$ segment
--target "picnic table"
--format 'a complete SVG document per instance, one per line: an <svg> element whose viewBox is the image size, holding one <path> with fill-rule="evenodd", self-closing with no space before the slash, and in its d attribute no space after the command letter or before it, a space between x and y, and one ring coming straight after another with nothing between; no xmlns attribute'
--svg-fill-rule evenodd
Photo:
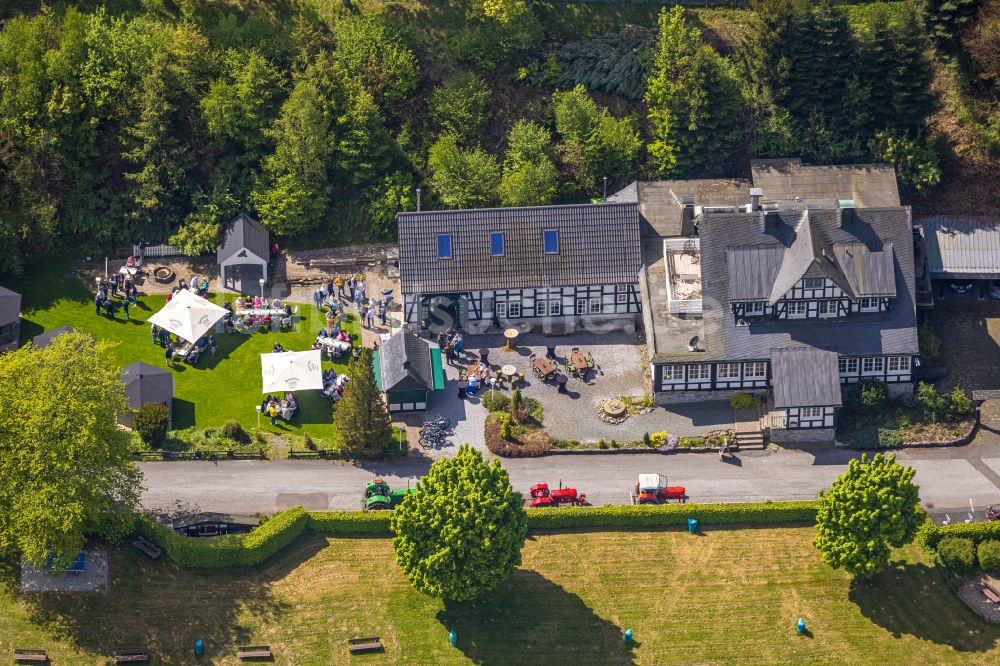
<svg viewBox="0 0 1000 666"><path fill-rule="evenodd" d="M352 638L348 639L349 653L358 653L374 651L381 651L384 649L379 636L373 636L371 637L366 637Z"/></svg>
<svg viewBox="0 0 1000 666"><path fill-rule="evenodd" d="M331 337L317 337L317 342L322 346L324 350L334 354L340 354L351 350L352 346L351 342L339 340Z"/></svg>
<svg viewBox="0 0 1000 666"><path fill-rule="evenodd" d="M508 377L515 377L517 374L517 369L514 365L510 364L506 364L500 368L502 374Z"/></svg>
<svg viewBox="0 0 1000 666"><path fill-rule="evenodd" d="M174 347L174 356L177 357L186 358L195 348L195 343L191 342L186 342L182 345Z"/></svg>
<svg viewBox="0 0 1000 666"><path fill-rule="evenodd" d="M38 648L14 648L14 660L18 663L25 663L32 662L47 663L49 660L46 650Z"/></svg>
<svg viewBox="0 0 1000 666"><path fill-rule="evenodd" d="M479 371L480 362L472 362L467 367L467 377L472 377L474 376L481 380L485 379L484 374Z"/></svg>
<svg viewBox="0 0 1000 666"><path fill-rule="evenodd" d="M144 648L123 648L115 650L115 661L117 664L126 663L144 663L149 661L148 651Z"/></svg>
<svg viewBox="0 0 1000 666"><path fill-rule="evenodd" d="M130 266L124 265L120 268L119 273L123 275L127 275L131 277L135 277L140 270L140 266Z"/></svg>
<svg viewBox="0 0 1000 666"><path fill-rule="evenodd" d="M268 645L258 645L256 646L238 646L238 657L241 661L245 661L263 659L272 659L273 656Z"/></svg>
<svg viewBox="0 0 1000 666"><path fill-rule="evenodd" d="M538 357L533 360L532 363L533 368L544 378L549 376L557 370L557 366L555 362L550 359L543 357Z"/></svg>
<svg viewBox="0 0 1000 666"><path fill-rule="evenodd" d="M236 316L270 317L272 318L285 316L285 310L282 306L278 308L270 307L268 308L261 308L239 309L235 310Z"/></svg>
<svg viewBox="0 0 1000 666"><path fill-rule="evenodd" d="M581 351L574 351L571 355L570 361L574 368L579 372L584 372L590 367L585 356Z"/></svg>

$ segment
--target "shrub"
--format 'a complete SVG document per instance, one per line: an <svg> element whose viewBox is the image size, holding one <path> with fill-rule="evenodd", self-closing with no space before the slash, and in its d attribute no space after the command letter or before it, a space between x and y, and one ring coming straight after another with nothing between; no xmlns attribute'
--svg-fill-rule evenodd
<svg viewBox="0 0 1000 666"><path fill-rule="evenodd" d="M316 451L318 448L315 442L309 433L305 432L303 435L303 444L305 448L312 451Z"/></svg>
<svg viewBox="0 0 1000 666"><path fill-rule="evenodd" d="M512 435L511 430L511 419L509 414L503 413L500 417L500 437L506 440L510 440Z"/></svg>
<svg viewBox="0 0 1000 666"><path fill-rule="evenodd" d="M859 388L860 403L862 407L868 410L877 411L882 409L885 405L888 399L888 392L886 384L880 380L868 378L863 380L858 384Z"/></svg>
<svg viewBox="0 0 1000 666"><path fill-rule="evenodd" d="M878 429L878 446L883 447L889 447L898 446L903 443L903 436L901 431L894 429Z"/></svg>
<svg viewBox="0 0 1000 666"><path fill-rule="evenodd" d="M621 447L614 437L613 439L611 439L609 444L611 448L616 449Z"/></svg>
<svg viewBox="0 0 1000 666"><path fill-rule="evenodd" d="M945 397L940 395L932 384L923 382L919 382L916 394L916 398L925 419L935 423L942 416L946 414L948 405Z"/></svg>
<svg viewBox="0 0 1000 666"><path fill-rule="evenodd" d="M936 526L929 518L918 532L917 541L929 551L933 552L937 547L939 542L945 538L954 537L968 538L977 543L990 540L1000 540L1000 521L996 521L973 523L957 523L947 526Z"/></svg>
<svg viewBox="0 0 1000 666"><path fill-rule="evenodd" d="M608 449L608 444L604 439L600 439L597 444L598 448L604 449Z"/></svg>
<svg viewBox="0 0 1000 666"><path fill-rule="evenodd" d="M756 409L760 407L761 403L760 397L746 392L741 392L733 395L730 399L730 404L733 409Z"/></svg>
<svg viewBox="0 0 1000 666"><path fill-rule="evenodd" d="M225 423L222 429L223 436L236 442L242 444L248 444L252 441L250 437L239 422L234 420L230 420Z"/></svg>
<svg viewBox="0 0 1000 666"><path fill-rule="evenodd" d="M865 450L878 448L880 444L879 441L879 430L874 426L868 426L854 433L851 439L851 444L856 448Z"/></svg>
<svg viewBox="0 0 1000 666"><path fill-rule="evenodd" d="M940 355L941 341L934 332L928 319L918 328L918 338L919 352L921 359L927 363L931 363L937 361Z"/></svg>
<svg viewBox="0 0 1000 666"><path fill-rule="evenodd" d="M484 437L487 448L494 455L505 457L534 457L543 455L553 448L554 439L542 429L532 430L519 434L511 432L512 438L508 440L501 437L501 417L506 414L491 413L487 417L484 429Z"/></svg>
<svg viewBox="0 0 1000 666"><path fill-rule="evenodd" d="M146 445L152 447L159 446L168 432L170 416L166 407L159 403L150 403L142 406L135 413L134 420L135 428Z"/></svg>
<svg viewBox="0 0 1000 666"><path fill-rule="evenodd" d="M545 509L528 509L528 527L534 529L622 528L636 529L654 527L686 527L688 518L697 518L702 525L748 525L794 523L813 523L816 516L816 503L811 501L779 502L716 504L698 504L694 503L657 505L587 507L565 507L557 510Z"/></svg>
<svg viewBox="0 0 1000 666"><path fill-rule="evenodd" d="M652 447L653 445L650 433L646 432L643 436L642 440L642 444L647 447Z"/></svg>
<svg viewBox="0 0 1000 666"><path fill-rule="evenodd" d="M510 398L505 394L494 391L485 391L480 402L489 412L506 412L510 407Z"/></svg>
<svg viewBox="0 0 1000 666"><path fill-rule="evenodd" d="M966 573L974 568L975 560L975 543L969 538L949 537L942 540L938 546L938 555L941 562L949 569L956 573Z"/></svg>
<svg viewBox="0 0 1000 666"><path fill-rule="evenodd" d="M1000 540L987 540L979 543L977 550L979 566L984 571L992 573L1000 572Z"/></svg>
<svg viewBox="0 0 1000 666"><path fill-rule="evenodd" d="M970 396L961 388L956 386L952 390L945 398L946 402L946 410L949 417L956 419L963 417L973 411L973 405Z"/></svg>
<svg viewBox="0 0 1000 666"><path fill-rule="evenodd" d="M510 401L509 412L511 417L515 422L519 423L523 420L526 411L524 402L519 388L516 388L513 393Z"/></svg>

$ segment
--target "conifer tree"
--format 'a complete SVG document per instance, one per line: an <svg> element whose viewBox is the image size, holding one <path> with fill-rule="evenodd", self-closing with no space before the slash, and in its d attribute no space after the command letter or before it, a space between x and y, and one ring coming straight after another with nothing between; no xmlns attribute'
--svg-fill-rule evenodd
<svg viewBox="0 0 1000 666"><path fill-rule="evenodd" d="M376 383L374 375L372 349L362 348L359 357L351 361L347 373L348 379L341 397L334 407L334 430L337 443L342 449L361 456L370 456L380 453L391 444L393 435L391 421L383 396Z"/></svg>

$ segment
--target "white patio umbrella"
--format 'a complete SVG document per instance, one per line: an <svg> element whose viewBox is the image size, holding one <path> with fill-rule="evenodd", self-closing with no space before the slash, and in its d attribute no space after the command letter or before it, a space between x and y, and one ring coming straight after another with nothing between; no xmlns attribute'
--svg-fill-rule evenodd
<svg viewBox="0 0 1000 666"><path fill-rule="evenodd" d="M320 350L309 350L298 352L286 352L261 354L263 388L262 393L316 389L322 389L323 385Z"/></svg>
<svg viewBox="0 0 1000 666"><path fill-rule="evenodd" d="M212 328L227 312L224 308L212 303L188 290L179 290L159 312L150 317L148 321L190 342L195 342Z"/></svg>

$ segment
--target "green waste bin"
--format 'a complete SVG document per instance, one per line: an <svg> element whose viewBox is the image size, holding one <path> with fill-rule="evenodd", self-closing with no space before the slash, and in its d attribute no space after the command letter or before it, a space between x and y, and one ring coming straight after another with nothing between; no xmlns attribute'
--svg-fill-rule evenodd
<svg viewBox="0 0 1000 666"><path fill-rule="evenodd" d="M688 533L696 533L698 530L698 520L693 518L689 518L687 522L688 526Z"/></svg>

